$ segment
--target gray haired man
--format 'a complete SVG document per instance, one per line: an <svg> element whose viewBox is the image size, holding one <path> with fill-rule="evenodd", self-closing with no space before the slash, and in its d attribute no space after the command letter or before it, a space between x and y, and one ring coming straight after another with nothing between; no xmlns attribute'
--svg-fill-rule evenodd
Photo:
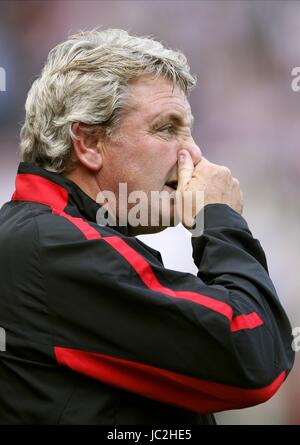
<svg viewBox="0 0 300 445"><path fill-rule="evenodd" d="M11 201L3 206L0 213L0 269L3 275L1 282L0 323L6 333L6 350L0 353L0 423L79 424L214 424L213 412L256 405L269 399L285 380L293 364L294 356L291 346L291 327L269 276L264 252L241 215L243 204L239 183L227 167L215 165L204 158L192 135L193 117L187 96L196 83L183 54L167 49L153 39L135 37L122 30L81 32L52 50L40 76L34 83L27 97L25 122L21 132L21 152L23 159L16 180L16 189ZM162 231L167 215L171 226L176 223L179 208L180 221L192 231L199 214L204 215L203 233L192 238L194 262L199 271L197 276L167 269L163 266L160 254L137 239L135 234ZM154 212L152 195L158 196L156 224L133 224L129 218L134 202L124 210L119 193L119 184L125 184L128 195L143 192L142 210L151 216ZM99 226L96 215L103 208L114 214L115 224ZM112 193L118 205L113 208L103 197L105 190ZM162 195L172 196L176 192L176 198L163 205ZM125 227L118 223L124 216L128 218ZM188 212L184 204L188 199L190 204Z"/></svg>

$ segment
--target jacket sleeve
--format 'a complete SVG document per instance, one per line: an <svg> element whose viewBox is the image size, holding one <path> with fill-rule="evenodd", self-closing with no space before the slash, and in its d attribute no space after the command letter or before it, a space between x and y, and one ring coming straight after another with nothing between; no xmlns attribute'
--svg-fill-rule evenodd
<svg viewBox="0 0 300 445"><path fill-rule="evenodd" d="M245 220L226 205L214 204L205 207L205 223L203 236L192 239L194 260L199 270L198 276L166 269L157 258L136 239L124 236L115 231L63 215L52 215L51 230L44 230L40 220L41 255L53 335L53 350L56 363L86 376L137 394L204 414L250 406L266 401L274 394L284 381L293 364L291 328L268 274L265 256L259 242L253 238Z"/></svg>

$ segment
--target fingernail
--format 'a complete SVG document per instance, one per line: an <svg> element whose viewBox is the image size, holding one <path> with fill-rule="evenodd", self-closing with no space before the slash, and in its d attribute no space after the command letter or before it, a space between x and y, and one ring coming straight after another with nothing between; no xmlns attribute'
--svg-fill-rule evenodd
<svg viewBox="0 0 300 445"><path fill-rule="evenodd" d="M184 153L180 153L182 154L179 154L179 163L181 163L181 164L185 162L185 159L186 157Z"/></svg>

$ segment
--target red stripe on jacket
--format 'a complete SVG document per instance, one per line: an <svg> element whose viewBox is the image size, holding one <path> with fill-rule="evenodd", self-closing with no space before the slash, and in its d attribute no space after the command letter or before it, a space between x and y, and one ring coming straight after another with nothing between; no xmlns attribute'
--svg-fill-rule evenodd
<svg viewBox="0 0 300 445"><path fill-rule="evenodd" d="M98 353L89 352L55 346L55 355L58 363L86 376L117 387L164 403L178 406L193 411L205 414L231 409L239 409L261 403L271 398L284 381L286 376L284 371L268 386L257 389L244 389L203 380L152 366L139 363Z"/></svg>

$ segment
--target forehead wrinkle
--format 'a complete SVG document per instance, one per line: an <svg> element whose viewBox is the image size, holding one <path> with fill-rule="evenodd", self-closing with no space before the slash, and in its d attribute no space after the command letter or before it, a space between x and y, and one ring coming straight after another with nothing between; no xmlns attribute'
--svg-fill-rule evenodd
<svg viewBox="0 0 300 445"><path fill-rule="evenodd" d="M161 110L151 117L152 120L161 115L163 117L167 116L171 116L176 119L183 121L181 122L186 122L185 115L187 115L190 119L191 126L193 125L194 119L191 110L190 105L186 97L184 95L184 102L182 102L182 96L176 96L168 94L164 97L172 100L162 101L161 106L166 108L165 110ZM155 103L161 99L165 99L161 96L153 100L148 101L148 106ZM174 107L177 107L183 110L174 110ZM180 101L175 99L180 98Z"/></svg>
<svg viewBox="0 0 300 445"><path fill-rule="evenodd" d="M141 116L144 115L143 120L145 123L150 121L152 122L159 116L167 116L174 115L174 120L177 120L186 125L192 127L194 119L191 112L191 108L188 100L184 92L179 89L174 91L171 87L166 91L164 88L157 90L150 88L145 88L149 91L139 91L143 85L132 87L131 93L135 93L131 95L130 107L128 107L128 118L132 113L137 113ZM145 93L147 97L147 102L144 101L144 97Z"/></svg>
<svg viewBox="0 0 300 445"><path fill-rule="evenodd" d="M183 92L180 94L176 94L168 92L162 91L158 91L160 92L155 92L149 93L149 102L151 103L156 102L162 99L165 100L169 100L167 99L174 100L178 103L183 101L184 103L188 103L187 99L184 93Z"/></svg>
<svg viewBox="0 0 300 445"><path fill-rule="evenodd" d="M163 98L167 97L174 98L182 98L182 97L186 98L185 93L180 90L179 89L177 93L172 92L174 91L169 91L162 90L158 91L151 91L149 95L155 98L158 96ZM155 100L157 100L156 98Z"/></svg>
<svg viewBox="0 0 300 445"><path fill-rule="evenodd" d="M177 107L184 109L182 110L188 109L190 112L190 107L189 103L185 97L184 103L182 103L182 96L177 96L171 95L167 93L164 98L161 94L159 97L153 99L153 96L151 99L151 92L148 97L146 104L141 97L132 96L128 109L131 109L133 111L140 111L145 108L145 105L149 110L149 106L153 105L157 106L157 102L163 99L170 99L170 101L163 100L163 101L160 105L165 107L169 107L173 109L174 106L179 106ZM179 101L175 99L181 99Z"/></svg>

